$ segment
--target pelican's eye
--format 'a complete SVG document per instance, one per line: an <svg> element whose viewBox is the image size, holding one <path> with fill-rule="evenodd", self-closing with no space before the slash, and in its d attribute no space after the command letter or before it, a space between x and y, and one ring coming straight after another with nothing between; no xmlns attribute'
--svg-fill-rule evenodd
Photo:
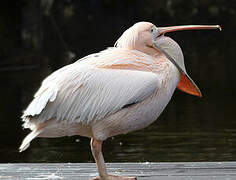
<svg viewBox="0 0 236 180"><path fill-rule="evenodd" d="M152 27L150 30L151 34L152 33L154 32L154 28Z"/></svg>

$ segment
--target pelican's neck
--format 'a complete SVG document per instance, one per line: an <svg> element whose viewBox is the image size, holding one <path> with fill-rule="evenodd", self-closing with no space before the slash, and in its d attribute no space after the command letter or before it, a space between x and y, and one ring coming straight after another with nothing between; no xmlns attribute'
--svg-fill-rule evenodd
<svg viewBox="0 0 236 180"><path fill-rule="evenodd" d="M176 66L166 58L161 58L164 60L158 62L159 64L156 73L158 76L161 83L161 91L165 92L166 93L171 97L174 91L175 90L180 79L180 73Z"/></svg>

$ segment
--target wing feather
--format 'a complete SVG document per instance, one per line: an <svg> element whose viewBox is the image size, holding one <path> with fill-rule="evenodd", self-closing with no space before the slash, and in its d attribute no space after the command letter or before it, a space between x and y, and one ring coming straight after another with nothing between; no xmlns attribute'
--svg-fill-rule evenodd
<svg viewBox="0 0 236 180"><path fill-rule="evenodd" d="M160 87L159 79L155 73L145 71L125 69L119 69L99 68L90 64L84 60L67 66L55 72L43 81L42 85L35 95L34 99L25 111L22 117L27 127L27 123L32 123L32 121L38 124L55 117L58 121L62 121L65 123L78 123L89 124L117 111L128 104L139 102L152 95L154 91ZM88 56L88 58L95 58L95 56ZM29 117L35 117L30 119Z"/></svg>

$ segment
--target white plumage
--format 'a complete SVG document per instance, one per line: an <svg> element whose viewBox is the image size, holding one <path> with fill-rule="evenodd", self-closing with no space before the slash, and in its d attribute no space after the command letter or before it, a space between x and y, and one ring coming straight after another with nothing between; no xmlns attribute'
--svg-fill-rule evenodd
<svg viewBox="0 0 236 180"><path fill-rule="evenodd" d="M157 28L153 24L145 22L140 22L128 29L118 40L115 48L110 48L101 52L87 56L54 72L43 81L41 86L35 95L33 100L29 105L22 115L23 125L26 128L30 128L32 131L23 141L19 151L25 150L33 139L37 137L55 137L77 135L86 136L91 138L91 149L98 167L99 175L98 179L102 180L125 179L131 178L113 176L107 174L102 152L101 153L102 142L109 137L126 133L143 128L154 122L169 102L173 93L177 86L184 91L194 95L201 96L200 91L195 84L187 74L185 69L183 55L181 49L175 41L164 36L164 33L180 29L206 28L214 28L211 26L183 26L171 28Z"/></svg>
<svg viewBox="0 0 236 180"><path fill-rule="evenodd" d="M123 53L127 50L115 49L109 49L108 52L104 51L100 53L95 57L89 58L83 61L78 61L70 65L64 67L55 72L44 80L41 87L35 95L34 99L25 111L22 117L26 122L24 126L29 127L26 123L32 123L32 121L37 124L42 123L55 117L57 121L62 121L66 124L75 123L81 123L87 125L121 109L125 105L142 101L153 93L156 88L160 87L158 76L156 74L149 71L143 71L124 69L117 69L101 68L104 64L99 64L99 60L102 60L115 53ZM126 57L120 56L117 64L115 61L105 64L110 65L126 63L128 62L125 60L132 58L128 56ZM27 121L29 116L36 116L34 120ZM134 64L137 59L133 58L130 64ZM136 50L135 54L143 54L137 51ZM136 66L141 66L141 64L136 63ZM96 62L94 65L92 61Z"/></svg>

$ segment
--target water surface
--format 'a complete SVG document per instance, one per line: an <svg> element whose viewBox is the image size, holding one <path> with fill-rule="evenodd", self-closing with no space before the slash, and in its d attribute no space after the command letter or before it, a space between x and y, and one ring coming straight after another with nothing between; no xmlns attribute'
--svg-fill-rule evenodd
<svg viewBox="0 0 236 180"><path fill-rule="evenodd" d="M105 158L107 162L160 162L197 161L229 161L236 160L236 122L231 119L231 116L235 110L235 105L232 99L219 99L217 103L211 100L212 97L200 99L179 92L175 94L171 102L157 121L149 127L139 131L110 138L104 142L103 150ZM18 153L17 148L24 135L27 131L22 131L19 129L15 131L6 123L1 131L1 141L4 142L1 146L0 152L2 155L0 161L3 162L93 162L92 156L90 150L89 143L89 139L78 136L49 139L39 138L33 141L29 149L22 153Z"/></svg>

